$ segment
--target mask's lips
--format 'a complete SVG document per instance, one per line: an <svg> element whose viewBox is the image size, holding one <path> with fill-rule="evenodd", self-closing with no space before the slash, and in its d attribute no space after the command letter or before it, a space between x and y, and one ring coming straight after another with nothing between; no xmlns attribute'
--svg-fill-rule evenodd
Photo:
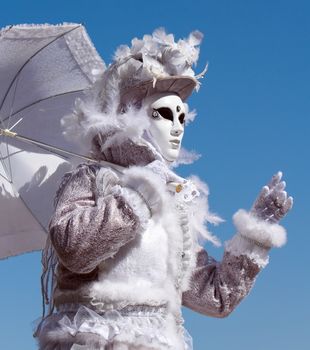
<svg viewBox="0 0 310 350"><path fill-rule="evenodd" d="M169 141L172 146L173 149L179 149L180 144L180 140L176 139L171 140Z"/></svg>
<svg viewBox="0 0 310 350"><path fill-rule="evenodd" d="M180 144L180 140L177 139L173 139L173 140L168 141L174 144L179 145Z"/></svg>

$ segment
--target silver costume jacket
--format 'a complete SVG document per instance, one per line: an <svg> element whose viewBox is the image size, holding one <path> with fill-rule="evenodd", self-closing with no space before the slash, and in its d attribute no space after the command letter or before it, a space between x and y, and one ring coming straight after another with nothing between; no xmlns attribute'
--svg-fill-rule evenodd
<svg viewBox="0 0 310 350"><path fill-rule="evenodd" d="M100 137L92 136L93 156L124 167L125 171L121 172L96 164L84 164L65 176L56 197L55 213L51 219L48 244L46 250L52 252L52 258L46 257L46 264L56 268L53 276L55 281L51 303L55 307L49 315L43 319L37 333L40 349L51 350L158 349L188 350L192 348L190 337L182 325L181 306L183 305L203 314L218 317L226 317L249 292L258 273L268 263L268 251L271 246L280 244L273 237L286 234L281 226L265 222L240 209L233 218L238 233L226 244L222 261L218 262L208 255L202 244L202 237L214 240L205 227L206 222L216 222L216 217L209 213L205 186L197 178L185 184L190 190L187 196L169 191L165 182L149 165L163 161L154 147L139 135L128 139L128 130L142 132L146 113L134 111L134 115L127 114L105 119L112 123L116 117L131 124L116 133L111 132L113 125L99 125L101 132ZM95 115L89 110L87 125L93 126L97 119L101 123L102 115ZM200 196L191 195L200 192Z"/></svg>
<svg viewBox="0 0 310 350"><path fill-rule="evenodd" d="M201 246L195 233L195 214L198 209L194 202L182 207L177 205L175 197L155 174L143 166L130 166L123 174L97 165L80 165L76 171L67 176L59 191L56 209L50 224L50 238L58 260L56 276L57 283L53 298L57 311L43 322L39 338L41 349L58 349L57 344L62 344L62 349L74 349L77 344L88 349L108 349L113 343L113 349L123 349L124 343L130 349L191 349L190 341L182 325L180 310L182 305L204 314L216 317L226 317L249 292L259 271L268 263L267 250L262 243L271 230L281 230L281 226L263 223L244 211L239 211L234 218L238 233L226 245L222 262L216 262ZM261 243L257 237L257 231L263 237Z"/></svg>

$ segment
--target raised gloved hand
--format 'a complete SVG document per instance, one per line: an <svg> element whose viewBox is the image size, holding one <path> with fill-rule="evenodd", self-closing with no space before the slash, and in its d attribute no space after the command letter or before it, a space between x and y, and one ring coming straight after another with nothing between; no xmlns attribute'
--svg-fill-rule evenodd
<svg viewBox="0 0 310 350"><path fill-rule="evenodd" d="M286 185L285 181L281 181L282 177L282 172L279 172L273 176L269 184L263 187L257 198L254 203L252 208L250 212L255 216L267 222L276 223L280 221L289 211L293 205L293 199L291 196L287 197L287 193L285 190Z"/></svg>
<svg viewBox="0 0 310 350"><path fill-rule="evenodd" d="M175 183L184 183L185 180L181 177L176 174L171 170L169 168L164 162L157 160L155 160L147 165L145 168L150 170L155 174L166 184L174 182Z"/></svg>

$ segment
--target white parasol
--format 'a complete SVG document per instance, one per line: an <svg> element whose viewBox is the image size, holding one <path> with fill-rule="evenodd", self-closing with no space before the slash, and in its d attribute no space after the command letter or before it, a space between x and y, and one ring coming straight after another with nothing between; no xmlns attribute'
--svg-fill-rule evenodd
<svg viewBox="0 0 310 350"><path fill-rule="evenodd" d="M0 226L0 259L44 248L49 221L53 211L53 200L63 175L81 162L81 158L88 161L97 162L86 155L76 153L76 145L70 144L63 137L60 120L63 116L72 112L76 98L81 96L84 90L95 82L97 76L105 70L105 65L90 40L83 26L79 24L65 24L61 25L21 25L11 26L0 30ZM169 191L180 191L181 185L175 182L167 183ZM122 172L122 167L102 161L116 170Z"/></svg>
<svg viewBox="0 0 310 350"><path fill-rule="evenodd" d="M61 132L60 118L71 111L76 97L80 96L83 90L94 82L96 73L101 72L105 69L104 63L96 51L83 26L79 24L65 24L63 25L20 25L7 27L0 31L0 170L0 258L40 249L44 246L48 222L53 209L53 199L63 173L71 169L73 164L79 162L70 151L74 151L73 146L67 143ZM66 155L61 149L69 151Z"/></svg>

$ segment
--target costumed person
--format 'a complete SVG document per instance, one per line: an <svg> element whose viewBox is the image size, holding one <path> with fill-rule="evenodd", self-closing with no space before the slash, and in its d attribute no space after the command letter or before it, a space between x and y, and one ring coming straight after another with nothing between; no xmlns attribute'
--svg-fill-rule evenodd
<svg viewBox="0 0 310 350"><path fill-rule="evenodd" d="M271 248L282 246L286 240L285 230L277 223L292 208L292 198L287 196L280 172L273 177L269 185L263 188L250 211L240 210L233 216L237 232L225 245L225 251L221 262L214 261L203 247L204 240L219 244L206 227L207 223L217 224L221 219L208 210L208 187L197 178L182 179L171 168L177 162L182 163L181 144L185 126L194 116L185 102L195 88L199 87L198 79L204 74L196 75L191 67L197 62L202 33L194 32L186 39L175 42L173 36L160 29L140 40L134 39L131 47L121 46L116 52L114 61L85 94L85 99L77 101L74 113L62 119L66 137L87 145L97 163L82 164L74 171L65 175L55 200L55 213L51 219L48 241L43 257L44 269L43 280L45 297L50 303L49 313L45 315L36 333L40 350L115 349L174 349L179 350L192 349L192 340L184 328L181 312L182 305L209 316L222 317L229 315L250 290L258 273L268 262L268 253ZM108 161L112 166L101 165L100 160ZM49 285L50 276L53 283Z"/></svg>

